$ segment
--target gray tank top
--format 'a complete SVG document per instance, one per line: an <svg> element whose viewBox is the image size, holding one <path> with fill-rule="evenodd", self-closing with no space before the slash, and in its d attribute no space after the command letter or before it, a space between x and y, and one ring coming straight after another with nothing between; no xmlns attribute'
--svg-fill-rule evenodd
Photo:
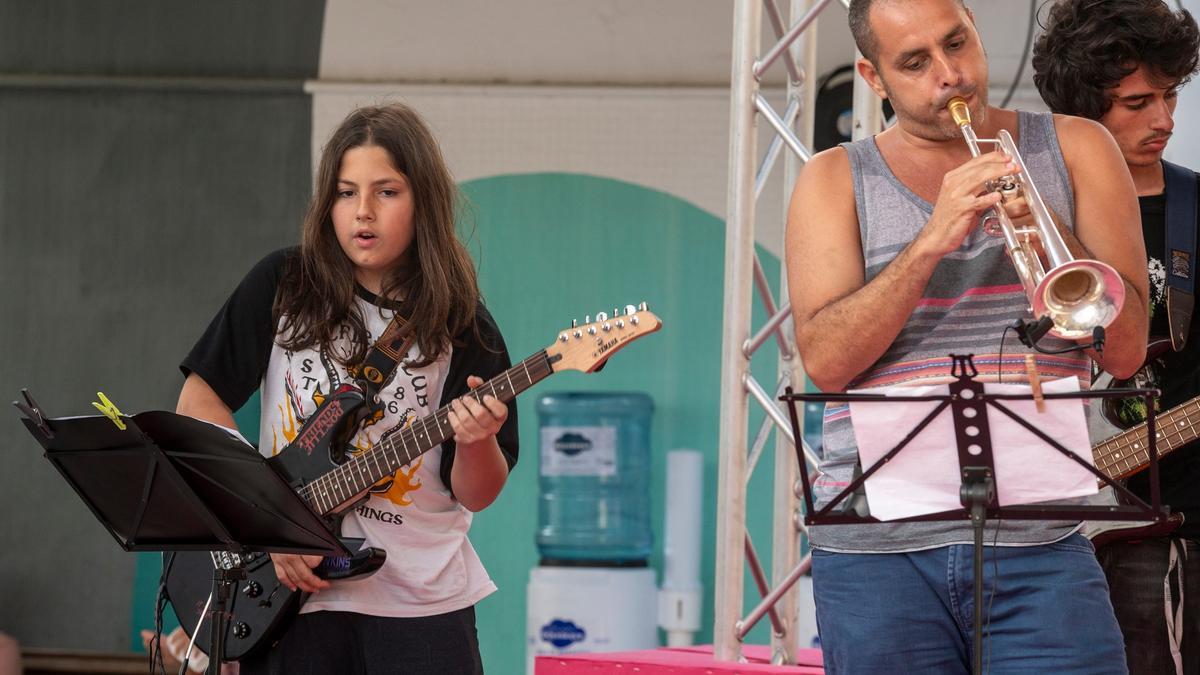
<svg viewBox="0 0 1200 675"><path fill-rule="evenodd" d="M1024 357L1029 351L1010 333L1000 349L1005 327L1018 317L1030 318L1029 304L1000 237L988 235L978 226L957 250L941 259L916 308L892 345L879 360L847 386L854 389L899 385L924 385L950 382L951 353L972 353L981 377L994 382L998 374L1007 382L1026 382ZM888 167L873 138L842 145L849 155L867 279L869 283L913 240L932 215L933 205L920 198L900 181ZM971 543L973 534L967 521L818 526L810 529L811 544L826 550L854 552L893 552L919 550L954 543ZM1019 112L1018 148L1034 182L1047 205L1073 230L1075 200L1050 113ZM814 488L819 507L847 486L860 470L848 405L830 403L824 414L822 474ZM1078 525L1073 522L1006 521L989 527L988 540L1009 545L1049 543L1069 535ZM1040 374L1047 379L1075 376L1086 387L1090 379L1090 362L1077 352L1058 356L1036 354ZM1051 349L1068 345L1048 337L1041 344Z"/></svg>

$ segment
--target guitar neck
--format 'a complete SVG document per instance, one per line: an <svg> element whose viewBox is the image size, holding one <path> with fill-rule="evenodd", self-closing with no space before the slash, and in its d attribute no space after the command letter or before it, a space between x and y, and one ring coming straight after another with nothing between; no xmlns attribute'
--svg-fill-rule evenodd
<svg viewBox="0 0 1200 675"><path fill-rule="evenodd" d="M1148 436L1147 423L1143 422L1118 435L1093 446L1093 455L1096 467L1112 480L1136 474L1149 464ZM1155 444L1157 453L1160 458L1200 437L1200 397L1196 397L1156 417Z"/></svg>
<svg viewBox="0 0 1200 675"><path fill-rule="evenodd" d="M301 493L315 511L323 515L337 511L354 500L375 483L415 460L427 451L452 438L453 430L449 420L450 406L446 405L425 417L416 420L406 428L389 436L305 486ZM478 401L488 395L506 403L553 373L552 358L543 349L468 393Z"/></svg>

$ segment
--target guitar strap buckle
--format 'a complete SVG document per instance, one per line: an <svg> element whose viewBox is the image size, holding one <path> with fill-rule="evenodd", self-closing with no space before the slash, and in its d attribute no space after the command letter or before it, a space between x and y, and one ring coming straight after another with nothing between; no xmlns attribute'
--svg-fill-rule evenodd
<svg viewBox="0 0 1200 675"><path fill-rule="evenodd" d="M377 406L380 393L387 382L391 380L397 367L410 348L413 340L411 333L404 330L408 322L398 309L388 326L368 352L361 365L350 370L351 375L361 390L368 405L373 407Z"/></svg>

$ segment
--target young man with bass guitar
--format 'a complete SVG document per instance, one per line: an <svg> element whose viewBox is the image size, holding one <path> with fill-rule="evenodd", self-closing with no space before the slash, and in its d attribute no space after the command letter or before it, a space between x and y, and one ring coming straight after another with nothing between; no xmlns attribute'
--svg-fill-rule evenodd
<svg viewBox="0 0 1200 675"><path fill-rule="evenodd" d="M1150 280L1150 346L1146 365L1130 384L1161 389L1157 410L1159 452L1171 451L1160 460L1161 498L1183 522L1172 533L1141 533L1099 546L1097 554L1109 582L1114 609L1123 632L1131 674L1200 674L1200 442L1200 315L1193 310L1197 229L1197 179L1195 172L1161 160L1173 129L1178 90L1197 72L1200 35L1195 19L1185 10L1175 11L1161 0L1059 0L1049 12L1046 31L1036 43L1033 61L1036 85L1052 111L1094 119L1106 127L1118 143L1137 188ZM1127 485L1137 496L1149 501L1149 481L1142 456L1116 465L1109 461L1128 443L1120 437L1095 446L1098 465L1111 475L1132 474ZM1146 419L1141 399L1106 407L1111 422L1127 428Z"/></svg>

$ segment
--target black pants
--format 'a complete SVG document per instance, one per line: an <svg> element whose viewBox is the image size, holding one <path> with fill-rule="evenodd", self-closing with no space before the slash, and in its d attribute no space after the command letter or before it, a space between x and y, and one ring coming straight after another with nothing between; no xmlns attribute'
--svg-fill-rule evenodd
<svg viewBox="0 0 1200 675"><path fill-rule="evenodd" d="M324 611L298 615L281 640L269 650L241 661L240 675L477 675L483 673L476 632L474 606L462 610L428 617L404 618L376 617L353 613Z"/></svg>
<svg viewBox="0 0 1200 675"><path fill-rule="evenodd" d="M1167 614L1169 603L1171 615L1182 612L1182 626L1178 633L1184 675L1200 675L1200 546L1194 541L1154 538L1136 542L1114 542L1099 549L1097 556L1107 576L1117 619L1123 630L1130 675L1173 675L1177 672L1171 650ZM1177 547L1175 570L1169 569L1171 549L1181 543L1186 549L1186 557Z"/></svg>

